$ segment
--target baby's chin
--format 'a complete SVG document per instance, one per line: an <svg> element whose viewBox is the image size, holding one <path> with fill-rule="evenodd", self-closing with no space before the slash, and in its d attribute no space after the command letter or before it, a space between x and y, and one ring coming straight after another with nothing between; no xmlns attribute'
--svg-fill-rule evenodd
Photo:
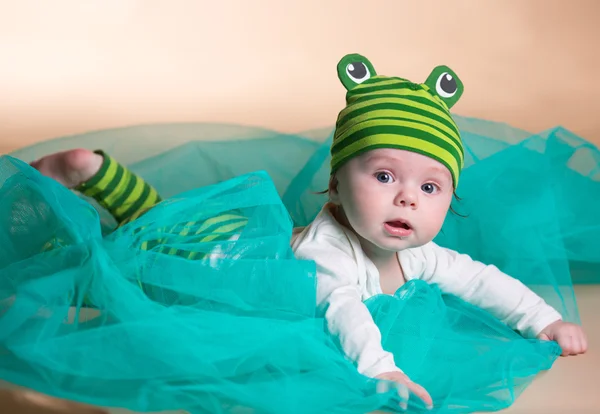
<svg viewBox="0 0 600 414"><path fill-rule="evenodd" d="M375 242L371 241L377 247L382 250L392 252L396 252L407 249L420 247L426 244L432 240L424 240L414 233L409 236L404 238L385 236Z"/></svg>

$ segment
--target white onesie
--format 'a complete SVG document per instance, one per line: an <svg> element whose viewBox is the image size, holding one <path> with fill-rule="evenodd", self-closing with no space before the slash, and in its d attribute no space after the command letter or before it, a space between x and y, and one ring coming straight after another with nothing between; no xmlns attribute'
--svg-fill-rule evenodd
<svg viewBox="0 0 600 414"><path fill-rule="evenodd" d="M382 292L379 282L379 273L373 262L364 254L358 239L352 232L337 222L332 215L328 203L309 226L295 230L292 242L292 248L297 258L315 261L317 266L317 303L319 315L325 317L329 331L338 338L344 352L357 366L358 372L374 378L382 373L402 370L395 365L393 355L382 348L380 333L363 301ZM432 284L437 284L443 292L455 295L470 303L490 312L503 322L527 337L533 338L550 323L561 319L561 315L522 283L500 271L497 267L474 261L468 256L439 246L432 242L420 247L403 250L397 254L407 280L420 279Z"/></svg>

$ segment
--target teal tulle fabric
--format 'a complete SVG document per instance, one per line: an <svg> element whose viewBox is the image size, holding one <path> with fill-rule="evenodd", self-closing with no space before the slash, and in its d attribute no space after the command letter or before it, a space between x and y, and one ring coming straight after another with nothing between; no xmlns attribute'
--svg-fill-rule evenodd
<svg viewBox="0 0 600 414"><path fill-rule="evenodd" d="M362 413L376 411L403 412L400 395L390 384L361 376L328 334L323 320L315 316L315 264L295 259L289 245L292 228L310 223L326 200L319 192L327 188L331 129L292 135L240 126L193 124L152 126L103 131L38 144L0 158L0 376L4 380L53 395L108 407L121 407L136 411L186 410L191 413ZM436 242L498 267L527 284L572 322L580 323L573 283L600 283L600 217L596 214L600 185L600 150L563 128L534 135L505 125L458 117L467 153L457 199ZM561 351L556 343L524 338L485 312L420 281L410 281L393 296L377 296L365 302L382 333L384 347L394 353L399 366L433 395L435 413L460 413L497 410L510 406L540 372L551 368ZM92 201L66 189L28 166L28 162L49 153L78 147L102 149L153 184L167 200L137 220L115 230L115 221ZM249 218L245 229L227 240L199 243L190 235L172 233L165 237L164 230L189 222L199 222L232 211ZM210 260L193 260L139 248L160 234L167 247L214 254ZM425 412L417 397L410 398L408 412Z"/></svg>

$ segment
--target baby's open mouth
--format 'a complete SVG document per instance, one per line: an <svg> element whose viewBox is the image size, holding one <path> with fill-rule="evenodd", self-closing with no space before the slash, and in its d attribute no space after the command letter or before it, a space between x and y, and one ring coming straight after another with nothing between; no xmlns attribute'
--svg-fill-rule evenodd
<svg viewBox="0 0 600 414"><path fill-rule="evenodd" d="M410 230L411 228L410 224L406 222L402 221L390 221L386 223L390 226L390 227L402 229Z"/></svg>

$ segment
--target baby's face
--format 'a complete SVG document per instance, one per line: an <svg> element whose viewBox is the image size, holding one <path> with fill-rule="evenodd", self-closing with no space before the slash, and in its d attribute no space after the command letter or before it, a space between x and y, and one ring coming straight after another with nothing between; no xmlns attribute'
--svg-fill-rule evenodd
<svg viewBox="0 0 600 414"><path fill-rule="evenodd" d="M341 205L348 223L361 240L365 248L398 251L408 248L420 246L432 240L439 232L449 209L453 194L453 185L450 171L439 162L417 153L401 150L384 148L370 151L349 161L336 174L330 193L333 202Z"/></svg>

